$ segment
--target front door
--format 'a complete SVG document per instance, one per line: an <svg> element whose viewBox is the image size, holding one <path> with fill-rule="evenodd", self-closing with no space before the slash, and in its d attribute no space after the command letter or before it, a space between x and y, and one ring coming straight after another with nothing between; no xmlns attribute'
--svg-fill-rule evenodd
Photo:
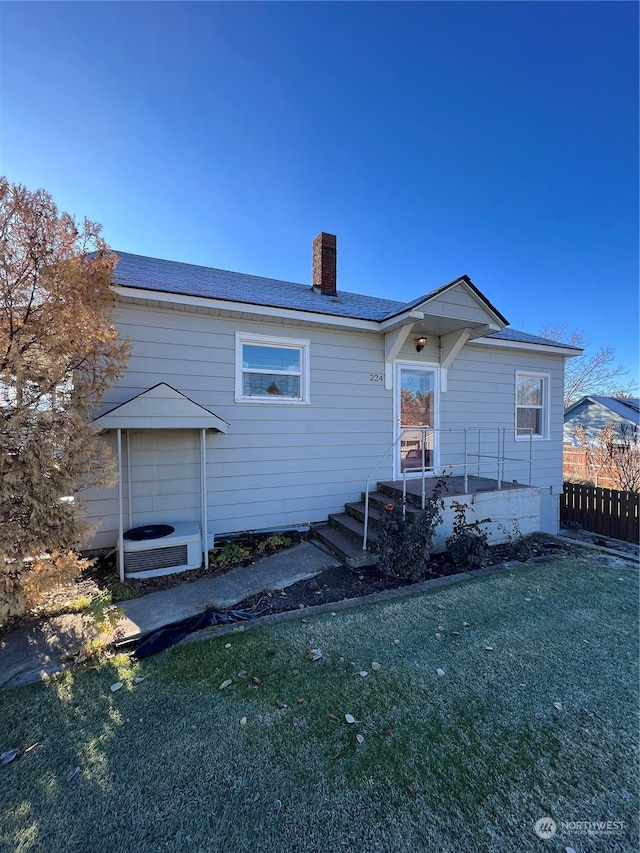
<svg viewBox="0 0 640 853"><path fill-rule="evenodd" d="M399 440L396 445L396 476L419 474L424 470L431 474L437 463L437 434L434 430L437 425L437 369L421 365L397 364L396 396L396 420Z"/></svg>

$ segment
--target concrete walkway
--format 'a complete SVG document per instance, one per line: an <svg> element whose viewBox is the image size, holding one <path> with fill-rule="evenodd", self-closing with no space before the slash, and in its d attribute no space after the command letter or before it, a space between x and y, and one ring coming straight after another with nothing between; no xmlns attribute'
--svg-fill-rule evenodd
<svg viewBox="0 0 640 853"><path fill-rule="evenodd" d="M167 625L198 614L210 607L221 610L230 608L239 602L266 589L280 590L297 582L311 578L327 568L337 566L339 562L311 542L304 542L278 554L264 558L249 566L237 567L220 576L183 584L172 589L147 595L118 605L125 614L118 627L123 640L132 640Z"/></svg>
<svg viewBox="0 0 640 853"><path fill-rule="evenodd" d="M132 640L175 622L197 615L210 607L222 610L230 608L239 602L266 589L279 590L299 581L311 578L328 568L336 566L340 563L312 542L304 542L280 553L264 558L247 567L237 567L220 576L181 584L169 590L149 594L117 605L124 614L117 627L122 641ZM39 621L0 636L0 687L16 687L42 680L64 669L70 657L79 651L92 634L91 627L80 613Z"/></svg>
<svg viewBox="0 0 640 853"><path fill-rule="evenodd" d="M222 610L231 608L239 602L266 589L279 590L341 564L312 542L305 542L279 554L261 559L250 566L233 569L219 577L184 583L172 589L147 595L118 605L123 613L119 626L123 640L133 640L165 626L199 614L210 607ZM0 688L20 686L42 680L64 669L68 661L92 636L91 626L81 614L56 617L27 625L0 637ZM520 566L522 564L506 564L428 581L360 600L362 604L374 598L393 598ZM577 544L606 558L622 559L638 566L638 546L610 540L606 543L611 547L601 547L573 536L557 536L557 542ZM353 601L327 604L330 609L353 605ZM206 631L200 631L199 636L206 636ZM263 617L267 621L275 617Z"/></svg>

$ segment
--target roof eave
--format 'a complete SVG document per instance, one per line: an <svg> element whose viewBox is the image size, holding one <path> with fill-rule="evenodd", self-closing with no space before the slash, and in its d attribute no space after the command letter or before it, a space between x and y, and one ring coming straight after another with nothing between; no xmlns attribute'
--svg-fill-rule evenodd
<svg viewBox="0 0 640 853"><path fill-rule="evenodd" d="M218 311L240 312L265 318L274 318L334 327L368 331L380 331L380 321L363 319L331 314L327 314L299 309L291 309L208 297L195 296L114 284L114 292L121 297L133 300L157 302L169 307L176 304L190 307Z"/></svg>
<svg viewBox="0 0 640 853"><path fill-rule="evenodd" d="M488 345L506 348L524 349L541 352L557 354L566 357L576 357L581 355L583 351L576 348L563 346L558 344L545 344L521 341L506 340L488 336L475 339L473 343L479 343L484 345Z"/></svg>

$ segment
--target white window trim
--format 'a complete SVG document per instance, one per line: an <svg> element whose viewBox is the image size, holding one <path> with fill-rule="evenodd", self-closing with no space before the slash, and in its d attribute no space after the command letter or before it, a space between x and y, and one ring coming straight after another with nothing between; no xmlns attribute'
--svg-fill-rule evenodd
<svg viewBox="0 0 640 853"><path fill-rule="evenodd" d="M264 405L292 405L297 406L310 404L310 341L249 333L236 332L235 339L236 364L235 369L235 402L242 403ZM300 381L301 385L301 396L296 398L273 396L243 396L243 344L261 344L284 348L296 349L300 351L301 359Z"/></svg>
<svg viewBox="0 0 640 853"><path fill-rule="evenodd" d="M516 370L515 375L514 401L515 405L514 415L515 421L515 441L529 441L529 435L518 435L518 393L518 380L521 378L543 379L542 423L542 435L531 435L531 441L540 441L549 440L550 436L550 374L535 371L523 370ZM522 408L534 408L530 406L522 406Z"/></svg>

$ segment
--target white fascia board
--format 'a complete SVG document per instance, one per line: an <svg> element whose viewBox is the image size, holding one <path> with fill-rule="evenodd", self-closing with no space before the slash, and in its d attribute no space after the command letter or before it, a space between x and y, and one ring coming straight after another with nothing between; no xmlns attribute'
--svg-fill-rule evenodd
<svg viewBox="0 0 640 853"><path fill-rule="evenodd" d="M479 327L476 327L471 324L469 326L470 336L470 340L481 337L484 337L487 333L491 333L501 331L505 326L489 323Z"/></svg>
<svg viewBox="0 0 640 853"><path fill-rule="evenodd" d="M411 311L405 312L390 319L377 324L379 330L386 333L402 326L411 325L415 322L423 320L425 315L424 312L413 310Z"/></svg>
<svg viewBox="0 0 640 853"><path fill-rule="evenodd" d="M258 305L218 299L155 291L114 285L113 289L116 294L125 297L166 304L167 306L176 305L225 311L291 320L313 324L366 331L381 332L381 324L377 321L365 320L320 313Z"/></svg>
<svg viewBox="0 0 640 853"><path fill-rule="evenodd" d="M468 343L485 345L506 348L540 352L567 357L576 357L581 355L584 350L577 350L574 348L567 348L560 345L555 346L517 341L513 341L490 338L476 338Z"/></svg>

